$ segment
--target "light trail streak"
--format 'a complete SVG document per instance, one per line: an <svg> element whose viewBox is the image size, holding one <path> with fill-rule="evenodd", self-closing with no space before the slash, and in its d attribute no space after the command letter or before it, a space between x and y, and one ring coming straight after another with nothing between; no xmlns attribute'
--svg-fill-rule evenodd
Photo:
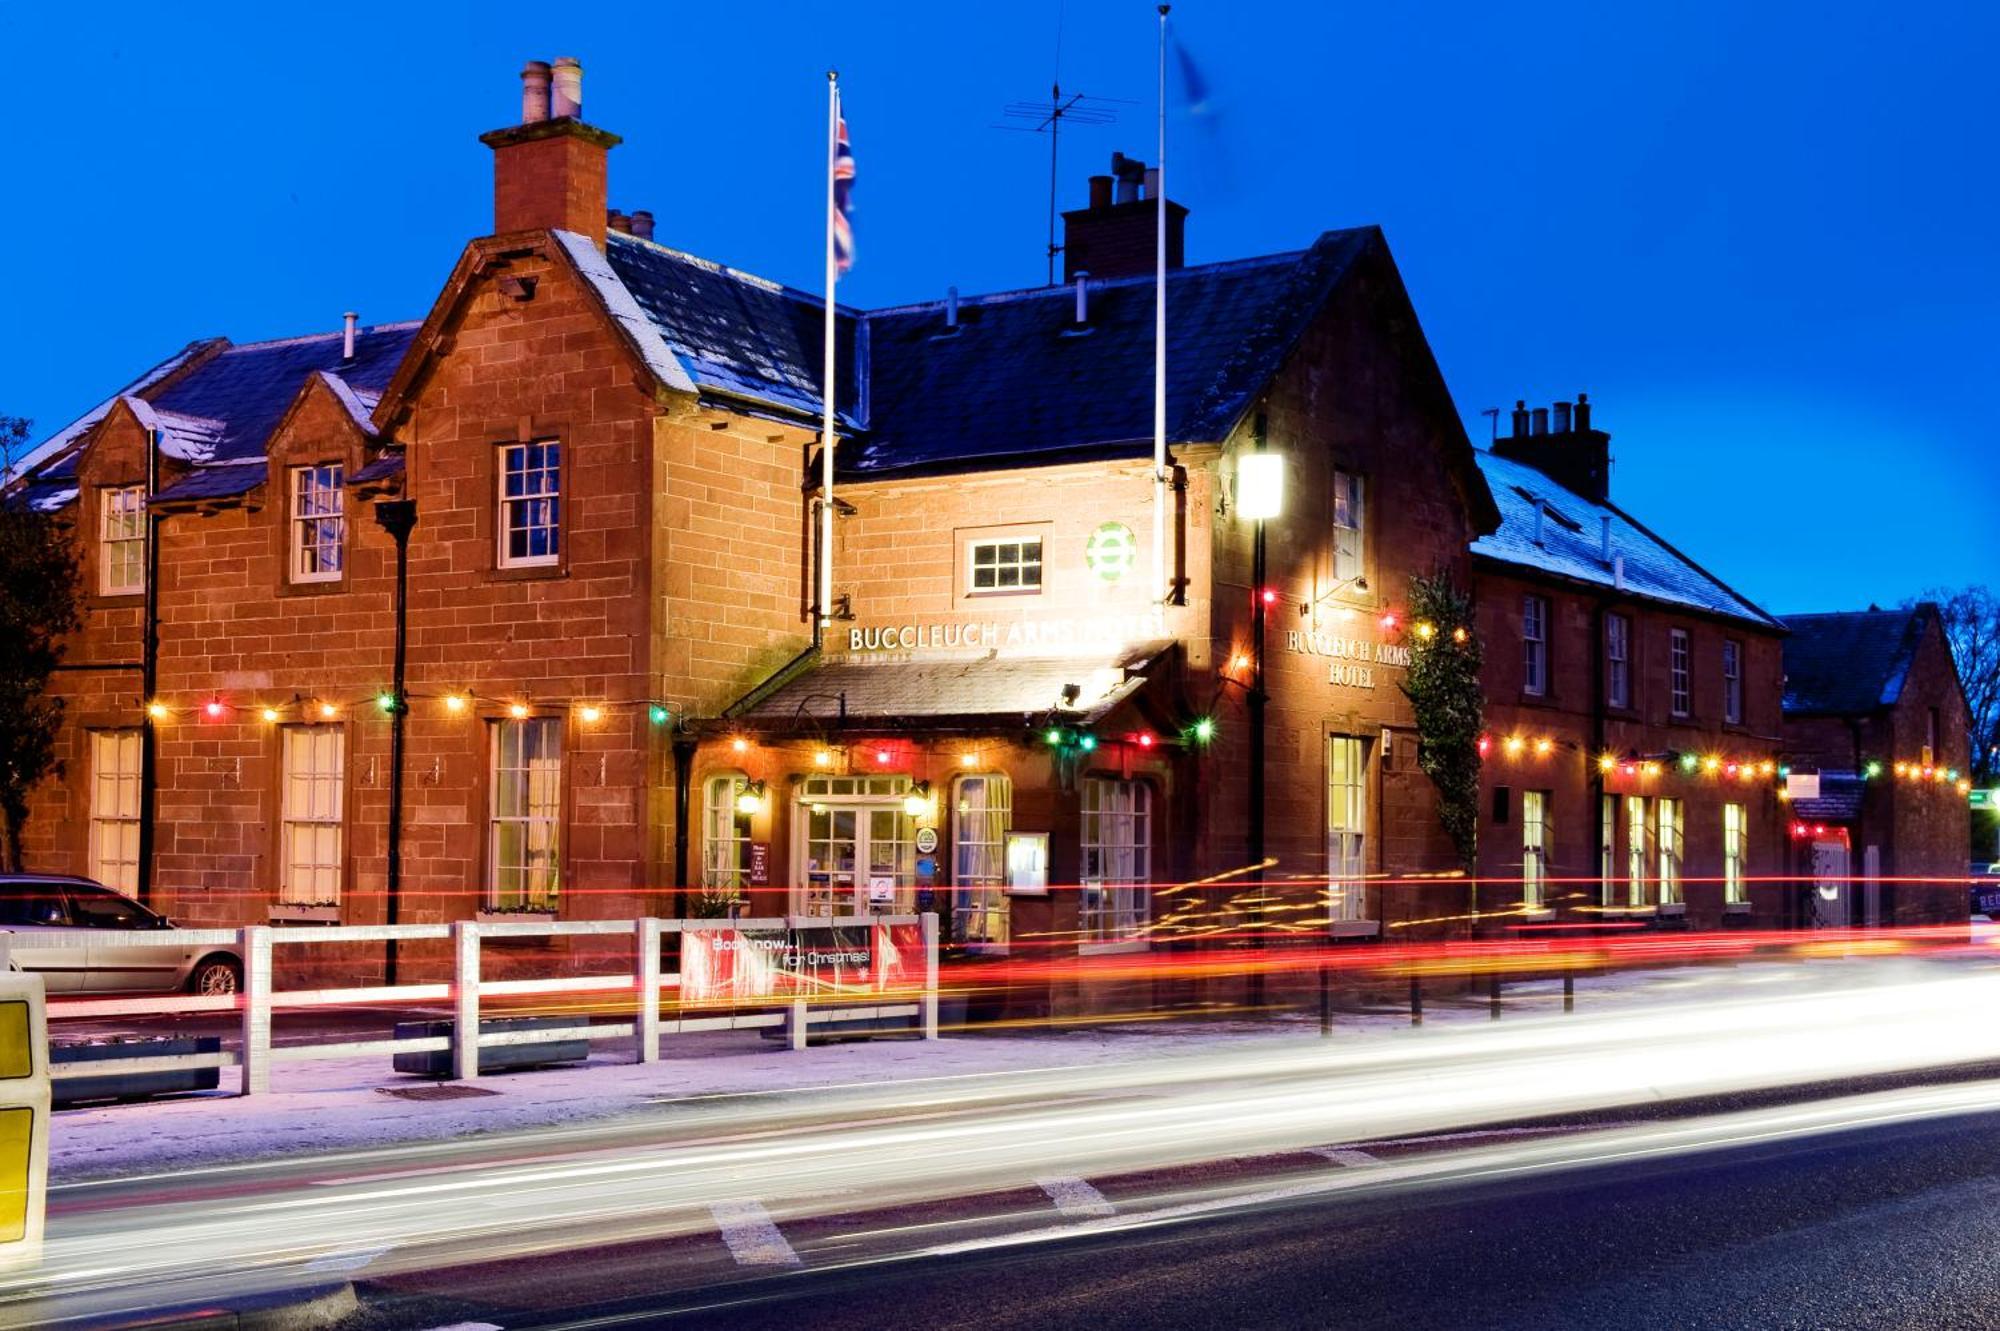
<svg viewBox="0 0 2000 1331"><path fill-rule="evenodd" d="M1034 1187L1037 1180L1088 1179L1438 1134L1550 1115L1654 1105L1662 1101L2000 1059L2000 1025L1988 1020L1993 980L1985 968L1935 969L1896 959L1841 966L1838 987L1693 990L1667 1008L1628 1008L1470 1027L1397 1030L1363 1041L1263 1040L1241 1049L982 1077L875 1085L801 1097L735 1097L681 1101L670 1113L584 1131L534 1132L387 1152L358 1172L356 1153L279 1170L215 1170L202 1197L185 1196L184 1180L166 1179L117 1195L120 1204L55 1212L41 1272L0 1282L0 1323L54 1325L73 1312L133 1311L215 1292L297 1284L303 1263L378 1248L371 1275L661 1237L715 1233L715 1206L754 1199L775 1223ZM1616 1151L1659 1154L1713 1140L1682 1123L1630 1128ZM1577 1149L1538 1138L1475 1148L1501 1172L1529 1161L1578 1160ZM1393 1158L1333 1173L1351 1180L1416 1179L1439 1163ZM1922 1103L1993 1106L1990 1087L1943 1090ZM1756 1123L1826 1122L1823 1110L1768 1110Z"/></svg>

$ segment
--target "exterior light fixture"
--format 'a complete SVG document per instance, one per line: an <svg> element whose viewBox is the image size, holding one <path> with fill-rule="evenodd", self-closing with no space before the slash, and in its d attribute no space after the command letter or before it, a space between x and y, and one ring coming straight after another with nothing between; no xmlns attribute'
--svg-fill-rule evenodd
<svg viewBox="0 0 2000 1331"><path fill-rule="evenodd" d="M822 748L815 751L813 758L814 765L822 768L832 766L833 756L830 750Z"/></svg>
<svg viewBox="0 0 2000 1331"><path fill-rule="evenodd" d="M146 707L146 712L149 718L154 721L164 721L170 717L170 710L163 702L155 700L148 703Z"/></svg>
<svg viewBox="0 0 2000 1331"><path fill-rule="evenodd" d="M1689 772L1695 771L1699 763L1697 756L1691 753L1681 755L1680 764L1683 770Z"/></svg>
<svg viewBox="0 0 2000 1331"><path fill-rule="evenodd" d="M1050 746L1059 746L1063 743L1064 733L1060 728L1052 728L1045 732L1044 739Z"/></svg>
<svg viewBox="0 0 2000 1331"><path fill-rule="evenodd" d="M1379 621L1381 629L1385 632L1391 632L1395 630L1398 623L1398 619L1394 612L1387 612L1381 616Z"/></svg>
<svg viewBox="0 0 2000 1331"><path fill-rule="evenodd" d="M585 724L594 725L600 722L603 718L603 712L600 706L590 704L584 704L579 707L578 712L579 719Z"/></svg>
<svg viewBox="0 0 2000 1331"><path fill-rule="evenodd" d="M1512 757L1520 755L1525 746L1525 742L1519 735L1512 735L1505 740L1503 746L1508 756Z"/></svg>
<svg viewBox="0 0 2000 1331"><path fill-rule="evenodd" d="M1279 598L1278 592L1274 588L1266 587L1261 589L1260 596L1264 606L1270 606L1275 605Z"/></svg>
<svg viewBox="0 0 2000 1331"><path fill-rule="evenodd" d="M1602 773L1610 773L1617 766L1616 761L1610 754L1604 754L1597 761L1598 770Z"/></svg>
<svg viewBox="0 0 2000 1331"><path fill-rule="evenodd" d="M1453 629L1452 638L1454 643L1462 645L1468 641L1469 635L1467 630L1461 626Z"/></svg>
<svg viewBox="0 0 2000 1331"><path fill-rule="evenodd" d="M1195 742L1201 744L1207 744L1214 738L1215 730L1215 724L1213 719L1209 717L1202 717L1196 719L1190 728L1190 735Z"/></svg>
<svg viewBox="0 0 2000 1331"><path fill-rule="evenodd" d="M524 703L516 702L509 705L508 712L513 719L524 719L528 717L530 708Z"/></svg>
<svg viewBox="0 0 2000 1331"><path fill-rule="evenodd" d="M447 712L454 715L462 714L468 705L466 700L463 696L456 694L447 694L442 701Z"/></svg>
<svg viewBox="0 0 2000 1331"><path fill-rule="evenodd" d="M334 703L324 701L319 704L319 713L322 718L328 720L334 719L338 713L338 708Z"/></svg>
<svg viewBox="0 0 2000 1331"><path fill-rule="evenodd" d="M1722 761L1717 755L1709 755L1703 761L1704 770L1711 775L1721 769Z"/></svg>
<svg viewBox="0 0 2000 1331"><path fill-rule="evenodd" d="M1482 759L1490 753L1492 745L1491 735L1482 733L1477 739L1477 750Z"/></svg>
<svg viewBox="0 0 2000 1331"><path fill-rule="evenodd" d="M735 803L736 812L746 816L756 816L764 811L767 787L763 781L748 783L738 794Z"/></svg>
<svg viewBox="0 0 2000 1331"><path fill-rule="evenodd" d="M1237 460L1236 493L1239 517L1253 521L1264 521L1280 517L1283 511L1285 474L1283 454L1261 450L1240 454Z"/></svg>
<svg viewBox="0 0 2000 1331"><path fill-rule="evenodd" d="M396 708L396 700L393 693L385 692L377 695L375 701L379 709L386 713L393 713Z"/></svg>
<svg viewBox="0 0 2000 1331"><path fill-rule="evenodd" d="M1647 777L1657 777L1661 770L1660 765L1656 762L1646 762L1643 767L1643 775Z"/></svg>
<svg viewBox="0 0 2000 1331"><path fill-rule="evenodd" d="M266 707L261 710L261 717L264 722L269 723L275 723L280 719L280 715L276 708Z"/></svg>
<svg viewBox="0 0 2000 1331"><path fill-rule="evenodd" d="M204 706L204 714L211 719L219 719L225 714L225 705L218 699L211 699Z"/></svg>
<svg viewBox="0 0 2000 1331"><path fill-rule="evenodd" d="M875 753L875 759L879 765L889 765L893 760L893 753L888 748L878 748Z"/></svg>
<svg viewBox="0 0 2000 1331"><path fill-rule="evenodd" d="M1882 771L1881 764L1877 761L1870 760L1864 767L1864 777L1870 779L1879 777Z"/></svg>
<svg viewBox="0 0 2000 1331"><path fill-rule="evenodd" d="M1077 740L1077 746L1081 752L1092 752L1097 746L1097 741L1094 735L1086 733L1080 735Z"/></svg>
<svg viewBox="0 0 2000 1331"><path fill-rule="evenodd" d="M746 738L739 736L732 739L731 744L732 751L737 754L743 754L747 752L750 746L749 742Z"/></svg>
<svg viewBox="0 0 2000 1331"><path fill-rule="evenodd" d="M663 725L669 720L670 714L669 710L666 706L659 704L651 704L648 709L649 722L654 725Z"/></svg>
<svg viewBox="0 0 2000 1331"><path fill-rule="evenodd" d="M1251 663L1249 657L1242 653L1238 653L1231 657L1230 668L1236 671L1247 669Z"/></svg>
<svg viewBox="0 0 2000 1331"><path fill-rule="evenodd" d="M1141 749L1150 749L1154 747L1155 738L1150 732L1140 732L1134 737L1134 741Z"/></svg>
<svg viewBox="0 0 2000 1331"><path fill-rule="evenodd" d="M976 768L979 764L979 757L977 753L972 751L967 751L960 756L960 765L965 768Z"/></svg>
<svg viewBox="0 0 2000 1331"><path fill-rule="evenodd" d="M1436 627L1428 622L1418 622L1415 626L1416 635L1423 641L1431 641L1436 635Z"/></svg>
<svg viewBox="0 0 2000 1331"><path fill-rule="evenodd" d="M931 812L931 794L929 782L919 781L912 786L905 796L903 802L904 813L913 818L920 818Z"/></svg>
<svg viewBox="0 0 2000 1331"><path fill-rule="evenodd" d="M1546 757L1552 752L1554 745L1552 740L1545 736L1535 741L1534 750L1536 755Z"/></svg>

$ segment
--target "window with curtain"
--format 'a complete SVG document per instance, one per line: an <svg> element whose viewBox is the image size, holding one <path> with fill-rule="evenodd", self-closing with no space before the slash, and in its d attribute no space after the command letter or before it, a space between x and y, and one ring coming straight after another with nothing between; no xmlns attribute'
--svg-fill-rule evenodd
<svg viewBox="0 0 2000 1331"><path fill-rule="evenodd" d="M1530 790L1522 792L1521 805L1522 848L1522 904L1526 910L1540 910L1546 903L1549 792Z"/></svg>
<svg viewBox="0 0 2000 1331"><path fill-rule="evenodd" d="M100 489L99 593L106 596L137 594L145 590L146 552L145 487L141 486L122 486Z"/></svg>
<svg viewBox="0 0 2000 1331"><path fill-rule="evenodd" d="M1364 575L1365 565L1363 479L1351 472L1335 471L1334 476L1334 560L1333 575L1336 583L1351 583Z"/></svg>
<svg viewBox="0 0 2000 1331"><path fill-rule="evenodd" d="M738 893L748 884L752 838L752 816L739 810L738 799L748 788L748 779L740 774L725 774L710 777L705 784L703 800L702 886Z"/></svg>
<svg viewBox="0 0 2000 1331"><path fill-rule="evenodd" d="M1549 609L1548 600L1539 596L1529 595L1524 598L1522 621L1523 659L1523 693L1535 696L1546 695L1548 688L1548 631Z"/></svg>
<svg viewBox="0 0 2000 1331"><path fill-rule="evenodd" d="M1011 782L1006 776L990 774L959 777L954 786L951 823L954 902L954 938L965 943L1004 944L1008 937L1008 907L1004 889L1006 880L1005 841L1011 826Z"/></svg>
<svg viewBox="0 0 2000 1331"><path fill-rule="evenodd" d="M282 763L280 903L290 905L336 905L341 897L344 793L344 729L338 725L292 725L284 727L281 736Z"/></svg>
<svg viewBox="0 0 2000 1331"><path fill-rule="evenodd" d="M491 723L490 905L499 909L555 909L559 897L562 763L562 723L556 718L505 719Z"/></svg>
<svg viewBox="0 0 2000 1331"><path fill-rule="evenodd" d="M503 567L554 564L560 559L561 445L553 440L531 443L503 445L499 449L499 562Z"/></svg>
<svg viewBox="0 0 2000 1331"><path fill-rule="evenodd" d="M1735 640L1725 640L1722 646L1722 674L1724 690L1724 721L1729 724L1741 724L1743 719L1742 656L1741 643Z"/></svg>
<svg viewBox="0 0 2000 1331"><path fill-rule="evenodd" d="M1618 883L1616 868L1616 838L1618 819L1618 797L1605 793L1600 800L1599 842L1600 902L1607 907L1617 905Z"/></svg>
<svg viewBox="0 0 2000 1331"><path fill-rule="evenodd" d="M91 774L89 820L89 877L128 894L136 892L140 816L141 733L138 729L100 730L91 733Z"/></svg>
<svg viewBox="0 0 2000 1331"><path fill-rule="evenodd" d="M1657 815L1658 881L1657 901L1662 905L1682 903L1681 886L1683 819L1683 803L1679 798L1661 797L1656 801Z"/></svg>
<svg viewBox="0 0 2000 1331"><path fill-rule="evenodd" d="M341 576L343 564L344 524L344 468L338 464L291 468L290 577L296 583L337 581Z"/></svg>
<svg viewBox="0 0 2000 1331"><path fill-rule="evenodd" d="M1728 903L1739 903L1748 901L1745 873L1747 830L1747 809L1744 804L1730 803L1724 805L1723 854L1724 900Z"/></svg>
<svg viewBox="0 0 2000 1331"><path fill-rule="evenodd" d="M1651 843L1648 802L1646 797L1628 794L1625 798L1627 849L1627 896L1624 905L1640 907L1648 904L1647 882L1651 869Z"/></svg>
<svg viewBox="0 0 2000 1331"><path fill-rule="evenodd" d="M1670 692L1672 714L1676 717L1685 717L1691 714L1691 655L1690 634L1684 629L1671 629L1669 642Z"/></svg>
<svg viewBox="0 0 2000 1331"><path fill-rule="evenodd" d="M1630 620L1622 614L1607 614L1605 621L1606 701L1610 707L1625 708L1631 706L1629 643L1630 637Z"/></svg>
<svg viewBox="0 0 2000 1331"><path fill-rule="evenodd" d="M1141 937L1149 918L1151 829L1151 790L1142 782L1092 776L1081 783L1081 834L1080 935L1083 942L1123 942Z"/></svg>
<svg viewBox="0 0 2000 1331"><path fill-rule="evenodd" d="M1359 921L1366 918L1365 867L1365 846L1367 815L1366 741L1352 736L1332 736L1327 743L1328 819L1327 863L1330 923Z"/></svg>

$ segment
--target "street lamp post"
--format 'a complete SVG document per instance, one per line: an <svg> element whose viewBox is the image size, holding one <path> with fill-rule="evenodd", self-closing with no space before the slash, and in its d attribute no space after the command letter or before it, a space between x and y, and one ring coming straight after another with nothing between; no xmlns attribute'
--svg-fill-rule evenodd
<svg viewBox="0 0 2000 1331"><path fill-rule="evenodd" d="M391 692L391 742L386 869L386 924L400 924L401 884L401 847L405 734L408 703L406 688L408 543L417 519L415 500L379 500L374 506L375 518L396 544L393 677ZM384 984L393 987L398 983L398 947L393 937L386 941Z"/></svg>
<svg viewBox="0 0 2000 1331"><path fill-rule="evenodd" d="M1237 499L1239 514L1253 523L1252 578L1252 678L1247 694L1249 729L1247 839L1253 889L1253 948L1265 947L1265 789L1266 711L1268 698L1265 676L1267 610L1277 597L1267 583L1267 521L1283 514L1284 464L1282 455L1266 450L1264 420L1260 413L1255 427L1255 450L1238 458ZM1260 967L1252 970L1251 1001L1260 1005L1264 996L1264 977Z"/></svg>

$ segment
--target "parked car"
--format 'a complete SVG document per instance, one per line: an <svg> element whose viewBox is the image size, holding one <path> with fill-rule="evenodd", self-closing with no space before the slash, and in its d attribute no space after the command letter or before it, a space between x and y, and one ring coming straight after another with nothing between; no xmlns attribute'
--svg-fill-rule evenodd
<svg viewBox="0 0 2000 1331"><path fill-rule="evenodd" d="M60 994L186 991L206 995L233 994L241 988L244 963L235 949L224 946L193 947L150 940L146 935L175 928L171 921L109 887L81 877L17 874L0 876L0 931L39 944L11 949L11 959L22 970L43 975L46 992Z"/></svg>

